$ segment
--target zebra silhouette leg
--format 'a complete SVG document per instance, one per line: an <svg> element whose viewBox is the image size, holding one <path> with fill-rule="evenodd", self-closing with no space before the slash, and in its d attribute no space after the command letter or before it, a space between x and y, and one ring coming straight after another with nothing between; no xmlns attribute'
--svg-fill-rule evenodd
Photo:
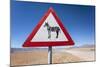
<svg viewBox="0 0 100 67"><path fill-rule="evenodd" d="M51 33L52 32L48 31L48 39L52 38L51 37Z"/></svg>
<svg viewBox="0 0 100 67"><path fill-rule="evenodd" d="M56 38L58 38L59 32L60 31L56 31Z"/></svg>

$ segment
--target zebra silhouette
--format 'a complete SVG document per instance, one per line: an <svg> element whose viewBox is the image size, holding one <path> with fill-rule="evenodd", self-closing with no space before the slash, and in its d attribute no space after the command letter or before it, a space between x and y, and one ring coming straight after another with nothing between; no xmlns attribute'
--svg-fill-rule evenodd
<svg viewBox="0 0 100 67"><path fill-rule="evenodd" d="M57 26L52 27L47 23L49 22L45 22L44 27L47 27L48 35L48 39L52 38L51 37L51 32L56 32L56 38L58 38L60 30L61 29Z"/></svg>

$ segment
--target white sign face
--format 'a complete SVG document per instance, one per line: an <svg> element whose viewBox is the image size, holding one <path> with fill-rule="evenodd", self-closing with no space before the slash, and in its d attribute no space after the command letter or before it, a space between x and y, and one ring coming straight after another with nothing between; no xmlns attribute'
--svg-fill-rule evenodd
<svg viewBox="0 0 100 67"><path fill-rule="evenodd" d="M41 25L40 29L37 32L34 37L32 38L31 42L49 42L49 41L51 42L51 41L53 42L53 41L68 41L68 40L60 27L58 24L55 18L54 18L54 16L52 15L52 13L49 14L49 16L46 18L46 20L43 22L43 24ZM53 31L51 29L53 29L53 30L57 30L58 27L61 30L58 32L58 38L56 37L57 35L56 31ZM49 26L47 26L45 24L48 23ZM55 27L57 27L56 29ZM44 27L44 26L46 26ZM50 29L48 30L48 29ZM50 31L48 32L48 31ZM49 36L51 36L49 37Z"/></svg>

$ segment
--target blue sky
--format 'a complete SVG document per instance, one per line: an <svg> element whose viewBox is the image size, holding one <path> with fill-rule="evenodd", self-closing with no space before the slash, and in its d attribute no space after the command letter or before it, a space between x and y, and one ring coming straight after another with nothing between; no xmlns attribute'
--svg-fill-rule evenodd
<svg viewBox="0 0 100 67"><path fill-rule="evenodd" d="M34 28L38 23L41 19L47 10L51 7L52 7L62 22L65 27L68 31L75 43L75 46L81 46L85 44L95 44L95 40L93 39L95 39L94 34L95 36L95 8L94 6L90 6L74 5L56 4L47 3L31 2L26 2L16 1L12 1L11 4L11 47L16 48L21 48L22 46L22 45Z"/></svg>

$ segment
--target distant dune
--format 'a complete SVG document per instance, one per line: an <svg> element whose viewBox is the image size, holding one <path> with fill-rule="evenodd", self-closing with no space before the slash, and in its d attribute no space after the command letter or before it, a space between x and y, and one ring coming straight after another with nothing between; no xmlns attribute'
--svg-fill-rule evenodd
<svg viewBox="0 0 100 67"><path fill-rule="evenodd" d="M77 47L73 47L64 49L60 48L62 49L59 48L51 50L53 51L52 57L53 55L52 59L52 63L64 63L73 62L88 61L95 61L95 46L93 45L83 45L85 46ZM26 65L41 64L48 64L48 49L46 48L11 48L11 66L22 65Z"/></svg>
<svg viewBox="0 0 100 67"><path fill-rule="evenodd" d="M11 53L20 52L28 52L32 51L30 52L35 51L42 51L40 50L45 51L49 50L46 48L32 48L28 47L30 48L11 48Z"/></svg>
<svg viewBox="0 0 100 67"><path fill-rule="evenodd" d="M80 47L84 48L82 47L87 48L94 48L96 46L92 44L93 45L86 44L82 46L80 46Z"/></svg>

